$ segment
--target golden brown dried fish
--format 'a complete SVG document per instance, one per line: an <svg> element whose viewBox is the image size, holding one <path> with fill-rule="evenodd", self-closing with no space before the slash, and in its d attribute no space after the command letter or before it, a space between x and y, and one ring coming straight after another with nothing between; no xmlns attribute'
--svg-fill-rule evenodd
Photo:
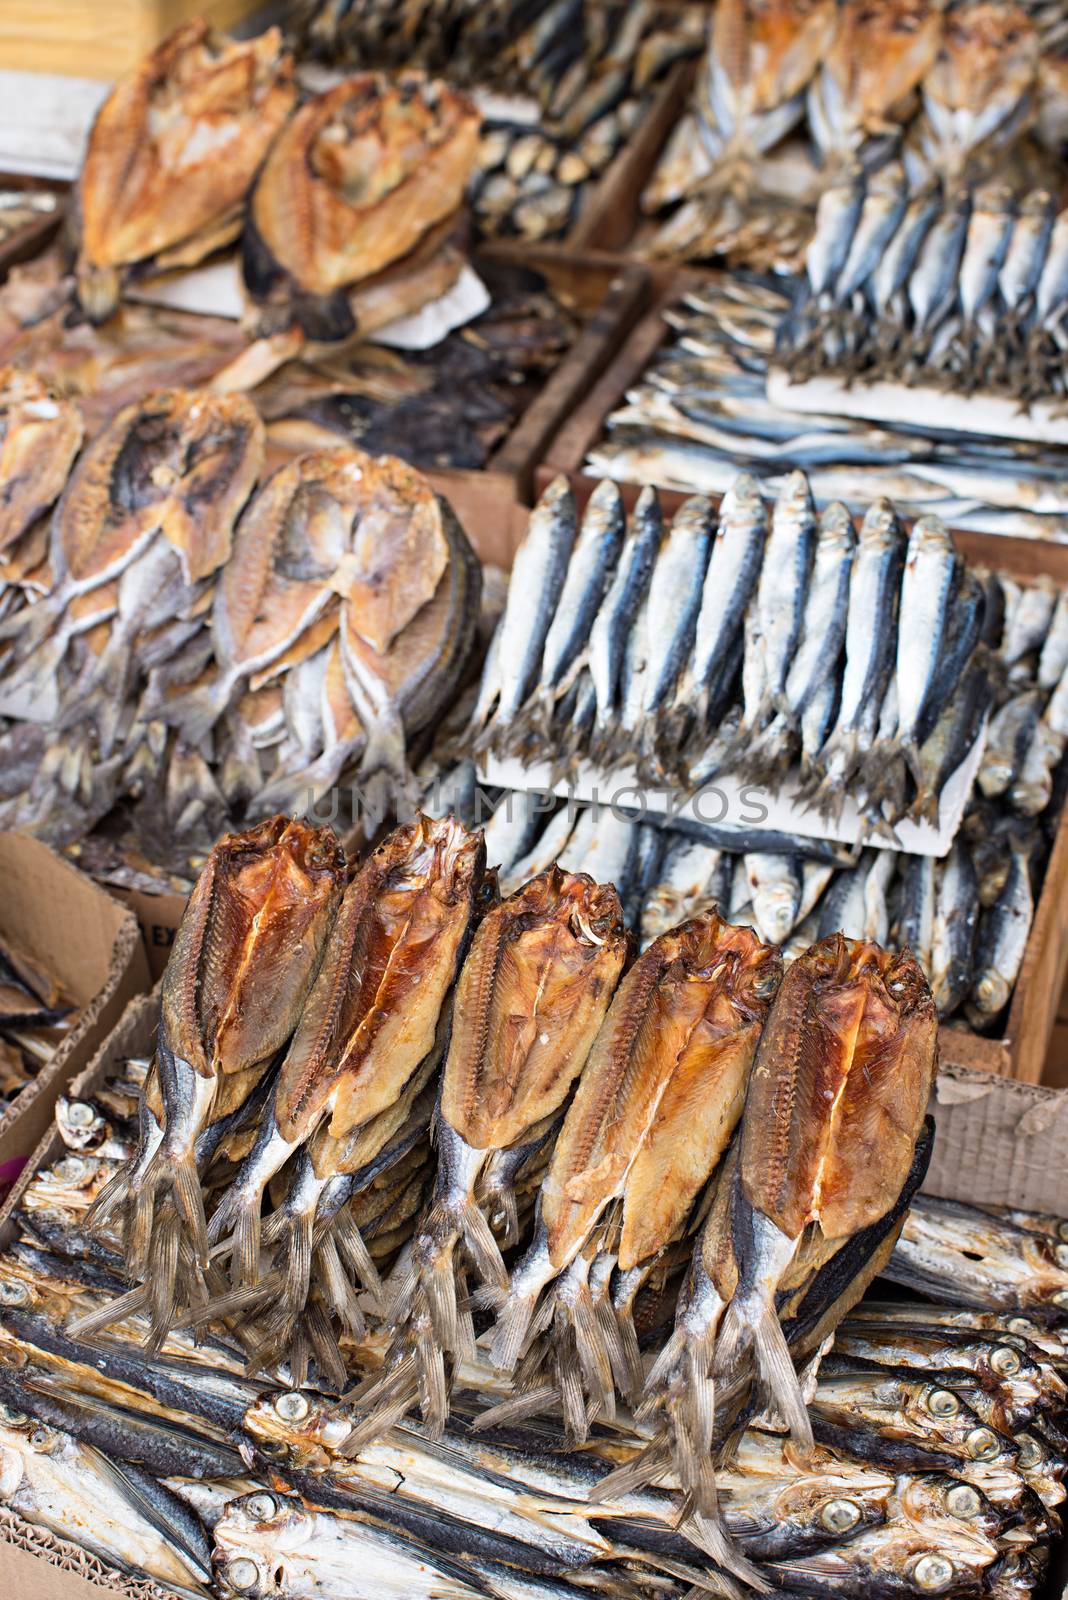
<svg viewBox="0 0 1068 1600"><path fill-rule="evenodd" d="M104 321L117 307L124 268L189 265L240 236L244 198L265 155L296 103L292 58L283 50L280 31L273 28L246 42L226 39L200 18L179 28L114 88L99 111L91 133L77 191L80 234L76 271L80 304L94 323Z"/></svg>
<svg viewBox="0 0 1068 1600"><path fill-rule="evenodd" d="M895 112L934 66L943 34L942 8L925 0L848 0L839 13L836 33L809 93L809 116L825 165L832 158L848 161L856 157L865 140L887 134L897 137L901 126Z"/></svg>
<svg viewBox="0 0 1068 1600"><path fill-rule="evenodd" d="M954 7L946 17L940 55L923 83L925 125L921 130L922 149L948 185L960 178L981 146L1000 144L1029 112L1029 97L1036 80L1039 58L1039 36L1023 6L998 0L979 0L973 4Z"/></svg>
<svg viewBox="0 0 1068 1600"><path fill-rule="evenodd" d="M484 867L483 839L451 818L437 823L423 816L392 832L362 866L344 897L319 974L283 1063L268 1112L264 1115L257 1143L211 1220L212 1241L233 1235L232 1277L238 1285L255 1283L259 1274L260 1210L264 1188L290 1155L326 1123L333 1138L342 1139L391 1107L433 1045L440 1014L468 935Z"/></svg>
<svg viewBox="0 0 1068 1600"><path fill-rule="evenodd" d="M470 1314L458 1298L456 1250L462 1239L480 1281L504 1290L508 1281L498 1247L475 1198L479 1178L492 1153L522 1144L533 1128L560 1109L584 1063L609 1004L627 952L621 909L616 891L552 867L488 913L478 928L457 986L452 1037L444 1071L436 1129L438 1170L433 1201L416 1234L409 1267L397 1291L392 1318L396 1332L384 1373L360 1394L359 1403L369 1414L356 1438L375 1437L419 1400L429 1428L440 1433L448 1410L445 1361L473 1348Z"/></svg>
<svg viewBox="0 0 1068 1600"><path fill-rule="evenodd" d="M796 1255L805 1229L814 1223L828 1240L844 1239L886 1214L901 1191L924 1119L936 1065L937 1020L927 981L909 953L894 958L875 946L834 936L811 948L788 969L765 1028L750 1081L741 1133L734 1220L740 1278L717 1343L716 1370L721 1377L736 1381L741 1363L754 1351L763 1378L798 1443L811 1443L811 1428L776 1313L775 1292Z"/></svg>
<svg viewBox="0 0 1068 1600"><path fill-rule="evenodd" d="M539 1296L577 1258L609 1203L622 1201L618 1265L625 1272L669 1243L721 1156L741 1113L749 1070L766 1010L782 971L778 952L760 943L750 929L732 928L711 911L654 940L624 978L590 1053L576 1095L566 1115L541 1192L539 1221L531 1247L512 1277L492 1348L495 1366L511 1372L522 1351Z"/></svg>
<svg viewBox="0 0 1068 1600"><path fill-rule="evenodd" d="M403 77L396 82L364 72L307 101L273 144L252 191L244 238L244 280L254 300L271 309L270 332L296 322L308 337L326 341L348 337L357 327L346 291L410 256L431 230L457 212L477 158L479 116L470 102L441 83Z"/></svg>
<svg viewBox="0 0 1068 1600"><path fill-rule="evenodd" d="M240 1113L296 1025L319 968L342 892L345 858L333 833L278 817L242 834L228 835L215 847L188 903L163 982L156 1066L141 1104L141 1149L97 1203L94 1220L102 1227L124 1215L127 1264L132 1277L147 1279L156 1336L161 1337L172 1317L181 1243L185 1241L200 1272L207 1267L207 1234L199 1168L233 1117Z"/></svg>
<svg viewBox="0 0 1068 1600"><path fill-rule="evenodd" d="M0 506L0 552L8 552L60 495L82 442L85 427L78 404L55 394L35 373L8 368L0 369L0 480L5 488Z"/></svg>

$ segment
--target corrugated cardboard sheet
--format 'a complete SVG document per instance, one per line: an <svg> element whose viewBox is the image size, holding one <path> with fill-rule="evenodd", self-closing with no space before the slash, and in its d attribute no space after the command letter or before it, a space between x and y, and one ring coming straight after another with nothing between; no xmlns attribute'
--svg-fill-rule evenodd
<svg viewBox="0 0 1068 1600"><path fill-rule="evenodd" d="M37 839L17 833L0 833L0 936L6 930L57 976L80 1008L78 1020L48 1066L21 1092L0 1119L0 1164L28 1155L50 1126L54 1103L73 1075L82 1070L116 1024L130 999L147 989L150 981L143 943L136 919L87 877Z"/></svg>

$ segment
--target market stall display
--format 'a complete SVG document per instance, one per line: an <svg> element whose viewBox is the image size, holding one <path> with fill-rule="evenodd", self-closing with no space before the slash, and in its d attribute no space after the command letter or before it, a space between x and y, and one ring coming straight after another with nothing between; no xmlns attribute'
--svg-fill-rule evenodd
<svg viewBox="0 0 1068 1600"><path fill-rule="evenodd" d="M376 459L345 447L302 455L263 479L264 429L255 408L241 395L175 390L127 406L80 452L46 533L34 522L10 549L34 541L36 579L9 585L0 705L6 718L4 820L60 843L77 842L122 800L134 804L129 823L141 852L188 875L191 857L208 848L231 812L262 815L280 801L304 808L350 772L368 815L385 813L411 786L405 742L451 701L468 662L479 614L480 566L453 514L417 473L391 457ZM40 476L35 505L58 491L53 460L40 453L28 457Z"/></svg>
<svg viewBox="0 0 1068 1600"><path fill-rule="evenodd" d="M536 1274L549 1311L529 1331L528 1358L558 1347L547 1381L514 1391L490 1359L493 1317L457 1306L462 1337L447 1424L367 1421L368 1391L404 1388L400 1366L381 1367L392 1333L375 1289L358 1294L346 1326L321 1274L331 1246L403 1290L445 1199L442 1143L430 1146L426 1111L399 1110L394 1138L354 1183L317 1185L314 1296L294 1365L261 1370L257 1332L299 1259L265 1215L260 1282L219 1294L212 1324L195 1307L168 1331L152 1324L158 1296L127 1289L128 1259L94 1201L135 1174L153 1089L158 1000L139 1001L59 1114L46 1159L17 1195L0 1254L0 1383L4 1500L15 1514L95 1556L97 1573L142 1572L192 1594L365 1594L370 1572L380 1592L571 1596L595 1585L639 1596L801 1581L811 1595L900 1571L908 1593L1032 1594L1043 1579L1063 1497L1067 1270L1057 1262L1059 1219L1020 1211L1000 1216L914 1194L930 1149L922 1115L932 1061L930 996L874 945L833 940L816 947L781 982L773 952L711 913L671 932L628 971L603 1017L565 1117L490 1165L465 1202L472 1235L477 1214L517 1285ZM793 1421L814 1440L802 1453L726 1379L715 1381L717 1460L688 1448L705 1424L701 1373L747 1359L737 1335L754 1311L746 1251L780 1233L814 1181L825 1225L790 1247L774 1327L797 1359L835 1329L833 1346L804 1372L805 1406ZM786 1076L829 1070L833 1059L845 1080L831 1111L799 1093L787 1115L809 1153L783 1188L770 1169L764 1126ZM347 903L384 926L371 889L419 838L460 848L478 877L481 852L453 819L394 837L345 892L325 951L346 931ZM681 1164L661 1144L695 1071L721 1109L718 1138ZM872 1050L893 1041L882 1102L897 1131L862 1168L849 1155L854 1099L875 1110ZM448 946L461 974L451 1005L461 1028L476 991L465 979L508 912L476 893L474 941ZM233 1117L200 1148L208 1207L252 1138L255 1108L242 1129ZM580 1402L603 1373L641 1401L641 1433L617 1397L613 1414ZM431 1064L412 1106L443 1071L442 1106L458 1071L426 1016ZM734 1241L724 1204L735 1189L756 1207L752 1244ZM798 1064L788 1036L820 1015L822 1045ZM671 1456L701 1472L682 1524ZM307 1185L318 1139L293 1162L284 1215ZM260 870L235 839L206 873ZM578 1226L594 1233L570 1264L544 1255ZM938 1297L888 1303L876 1270ZM191 908L186 936L202 931L222 885ZM515 976L538 974L519 958L535 933L514 928ZM369 1030L351 1012L344 1028L350 1051ZM163 1238L177 1215L165 1205L152 1227ZM221 1054L211 1083L232 1101ZM363 1390L337 1404L336 1391L367 1374ZM422 1343L440 1339L438 1298ZM257 1004L254 981L235 976L246 1003ZM586 1146L590 1115L609 1143ZM553 1370L571 1393L555 1411ZM882 1220L853 1237L865 1207ZM656 1033L640 1025L643 1006L661 1019ZM222 989L200 1014L215 1019Z"/></svg>
<svg viewBox="0 0 1068 1600"><path fill-rule="evenodd" d="M747 274L713 272L698 282L670 287L631 350L633 360L602 412L583 429L579 466L592 476L689 493L724 495L742 467L776 490L792 470L806 472L817 507L841 499L854 513L884 495L908 518L934 513L955 530L1064 542L1068 529L1060 469L1062 446L1046 441L1014 401L1005 408L1016 417L1013 437L967 431L968 399L937 396L937 420L917 424L906 393L893 416L878 424L841 414L840 398L863 391L859 384L823 396L824 410L797 402L789 357L784 357L783 382L769 395L769 379L776 371L776 342L789 323L793 279L759 279Z"/></svg>
<svg viewBox="0 0 1068 1600"><path fill-rule="evenodd" d="M490 94L475 174L468 191L477 226L486 236L538 240L559 238L573 231L602 177L650 112L655 96L673 83L672 68L699 52L703 36L704 14L696 7L659 8L645 2L631 5L549 1L513 8L447 3L353 4L340 9L330 0L303 0L294 26L298 46L328 63L447 73L452 81Z"/></svg>
<svg viewBox="0 0 1068 1600"><path fill-rule="evenodd" d="M935 7L911 0L726 0L715 7L687 112L676 123L641 205L657 222L646 244L657 256L702 260L720 255L760 268L796 267L811 232L813 210L826 190L862 170L882 192L894 187L879 170L899 161L913 189L941 181L952 194L993 178L1018 191L1044 183L1055 188L1065 133L1064 31L1056 11L976 0Z"/></svg>

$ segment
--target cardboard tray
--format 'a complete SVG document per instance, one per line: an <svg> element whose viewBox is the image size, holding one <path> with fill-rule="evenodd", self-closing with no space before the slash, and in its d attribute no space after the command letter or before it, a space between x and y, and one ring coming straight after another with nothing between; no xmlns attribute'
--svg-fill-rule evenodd
<svg viewBox="0 0 1068 1600"><path fill-rule="evenodd" d="M933 1103L937 1134L932 1162L924 1188L929 1193L973 1203L1014 1205L1068 1215L1068 1167L1063 1154L1068 1133L1068 1094L942 1066ZM126 1578L72 1544L0 1507L0 1540L3 1569L26 1600L99 1600L100 1588L142 1600L173 1600L171 1592L153 1583ZM114 1029L70 1087L76 1095L91 1095L117 1059L152 1050L158 1013L157 997L142 995L130 1001ZM12 1213L34 1173L58 1158L65 1148L54 1125L45 1132L18 1184L0 1211L0 1248L5 1248L13 1232ZM1063 1541L1053 1556L1058 1574L1045 1591L1044 1600L1056 1600L1065 1582L1066 1547Z"/></svg>
<svg viewBox="0 0 1068 1600"><path fill-rule="evenodd" d="M79 1019L48 1065L16 1098L0 1118L0 1166L27 1155L50 1124L55 1101L74 1075L82 1070L114 1026L130 999L150 985L144 948L136 919L87 877L37 839L17 833L0 833L0 930L9 929L55 972L80 1005Z"/></svg>

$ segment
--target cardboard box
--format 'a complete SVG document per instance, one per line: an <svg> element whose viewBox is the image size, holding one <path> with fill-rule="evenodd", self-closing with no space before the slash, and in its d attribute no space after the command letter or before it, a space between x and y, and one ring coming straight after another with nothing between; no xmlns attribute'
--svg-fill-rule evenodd
<svg viewBox="0 0 1068 1600"><path fill-rule="evenodd" d="M175 892L154 894L138 889L131 889L114 885L106 885L107 892L127 908L137 920L146 953L149 974L153 983L160 978L166 966L187 902L187 897Z"/></svg>
<svg viewBox="0 0 1068 1600"><path fill-rule="evenodd" d="M1013 1204L1068 1214L1068 1164L1063 1157L1068 1135L1068 1094L949 1066L939 1074L933 1111L936 1119L935 1149L925 1191L966 1202ZM16 1583L19 1596L34 1600L99 1600L100 1587L142 1600L174 1600L169 1592L152 1583L123 1577L78 1548L0 1507L0 1569ZM75 1096L89 1096L122 1057L151 1051L158 1017L158 996L140 994L127 1005L114 1029L70 1087ZM47 1130L16 1187L0 1211L0 1250L6 1246L12 1232L11 1215L34 1172L60 1158L64 1148L54 1125ZM1063 1540L1054 1553L1055 1576L1041 1600L1056 1600L1064 1586L1066 1546Z"/></svg>
<svg viewBox="0 0 1068 1600"><path fill-rule="evenodd" d="M0 1166L29 1154L49 1127L55 1102L72 1077L83 1069L117 1023L130 999L149 987L149 972L137 920L81 872L38 840L18 833L0 833L0 933L6 929L58 976L81 1010L76 1023L48 1066L19 1094L0 1118Z"/></svg>
<svg viewBox="0 0 1068 1600"><path fill-rule="evenodd" d="M129 69L180 25L207 12L218 29L226 30L262 9L263 0L216 0L208 7L200 0L40 0L33 6L17 0L0 0L0 56L6 68L37 73L68 74L97 79L113 79Z"/></svg>

